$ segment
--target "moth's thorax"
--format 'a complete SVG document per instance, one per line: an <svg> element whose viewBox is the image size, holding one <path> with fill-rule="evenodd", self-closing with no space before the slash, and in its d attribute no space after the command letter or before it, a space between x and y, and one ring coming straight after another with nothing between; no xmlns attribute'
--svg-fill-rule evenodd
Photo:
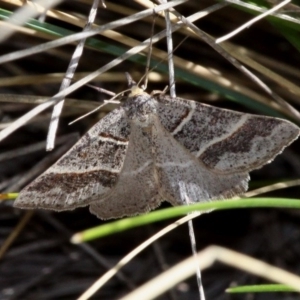
<svg viewBox="0 0 300 300"><path fill-rule="evenodd" d="M149 121L150 115L156 114L157 112L157 102L153 97L146 93L145 92L141 92L141 93L133 95L129 95L128 99L126 101L123 106L125 110L127 118L128 118L129 122L138 122L141 126L145 126L145 127L149 126Z"/></svg>

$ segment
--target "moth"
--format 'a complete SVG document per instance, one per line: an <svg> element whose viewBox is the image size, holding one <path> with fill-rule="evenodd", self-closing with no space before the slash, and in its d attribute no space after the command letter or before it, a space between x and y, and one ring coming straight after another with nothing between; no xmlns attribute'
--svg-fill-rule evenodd
<svg viewBox="0 0 300 300"><path fill-rule="evenodd" d="M149 95L130 80L131 92L123 105L109 113L90 129L70 150L45 172L22 190L14 203L15 207L29 209L41 208L61 211L89 205L91 212L101 219L117 218L145 213L157 207L165 200L174 205L209 201L217 199L227 199L244 192L248 189L249 172L270 162L287 146L299 136L299 128L291 122L277 118L241 113L180 98L172 98L164 94Z"/></svg>

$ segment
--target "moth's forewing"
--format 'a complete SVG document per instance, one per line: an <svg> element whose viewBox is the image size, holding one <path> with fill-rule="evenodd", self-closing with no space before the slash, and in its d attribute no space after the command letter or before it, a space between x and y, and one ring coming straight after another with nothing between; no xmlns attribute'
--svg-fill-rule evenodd
<svg viewBox="0 0 300 300"><path fill-rule="evenodd" d="M296 139L299 135L299 127L292 123L282 119L241 113L225 109L218 108L197 102L179 98L173 99L165 95L161 95L157 97L159 105L158 114L161 123L171 134L174 138L209 168L219 173L228 174L239 172L248 172L258 168L273 160L275 156L281 153L283 149Z"/></svg>
<svg viewBox="0 0 300 300"><path fill-rule="evenodd" d="M123 165L127 149L130 130L123 108L118 108L108 114L90 129L72 148L45 172L21 191L18 197L15 201L14 206L21 208L41 208L57 210L66 210L87 205L93 201L100 199L110 192L111 188L115 185Z"/></svg>

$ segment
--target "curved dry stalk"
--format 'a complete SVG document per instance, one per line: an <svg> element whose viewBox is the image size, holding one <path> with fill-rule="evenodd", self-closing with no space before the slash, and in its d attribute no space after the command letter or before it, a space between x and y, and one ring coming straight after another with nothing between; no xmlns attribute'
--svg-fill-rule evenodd
<svg viewBox="0 0 300 300"><path fill-rule="evenodd" d="M300 277L284 270L248 256L226 248L218 246L210 246L198 253L199 264L202 270L211 266L216 262L220 262L233 267L264 278L273 282L282 283L294 288L296 291L300 291ZM193 257L190 257L171 268L120 299L121 300L140 300L138 299L149 300L154 299L179 283L194 275L195 271L195 261Z"/></svg>

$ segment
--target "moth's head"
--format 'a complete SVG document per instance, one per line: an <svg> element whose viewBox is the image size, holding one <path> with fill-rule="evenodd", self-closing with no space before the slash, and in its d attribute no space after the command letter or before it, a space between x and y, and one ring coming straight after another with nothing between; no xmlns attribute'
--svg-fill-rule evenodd
<svg viewBox="0 0 300 300"><path fill-rule="evenodd" d="M131 77L127 72L126 74L127 79L129 87L130 88L130 92L125 103L124 103L123 107L129 120L143 127L148 127L150 123L151 115L156 114L157 105L157 101L143 90L143 89L138 87L135 81Z"/></svg>
<svg viewBox="0 0 300 300"><path fill-rule="evenodd" d="M131 97L137 96L143 94L145 94L144 90L137 85L137 84L132 78L129 73L126 72L125 74L128 82L128 86L130 90L130 92L128 96Z"/></svg>

